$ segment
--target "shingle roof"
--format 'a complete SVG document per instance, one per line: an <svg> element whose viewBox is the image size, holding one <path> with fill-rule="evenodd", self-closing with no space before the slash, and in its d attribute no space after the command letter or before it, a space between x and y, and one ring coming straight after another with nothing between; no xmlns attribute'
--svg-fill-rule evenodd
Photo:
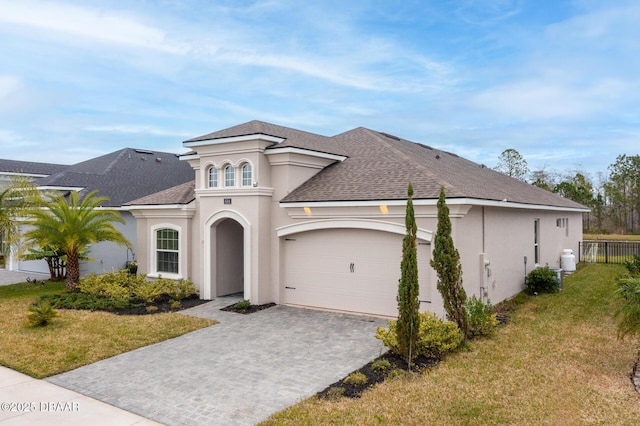
<svg viewBox="0 0 640 426"><path fill-rule="evenodd" d="M293 147L345 156L345 160L328 166L280 200L284 203L307 202L401 200L406 199L407 184L411 181L414 188L414 199L438 199L441 185L445 187L447 198L466 198L482 200L514 202L535 205L585 209L580 204L521 181L509 177L484 166L465 159L460 156L384 133L360 127L332 137L323 136L259 121L252 121L188 140L184 143L256 134L264 134L285 139L281 143L270 146L266 150L273 151L288 147ZM144 204L161 204L160 199L169 204L177 204L180 199L190 202L191 198L176 190L173 199L169 191L147 199Z"/></svg>
<svg viewBox="0 0 640 426"><path fill-rule="evenodd" d="M329 137L291 128L255 120L249 122L211 133L187 140L183 143L220 139L230 137L235 137L262 134L276 137L284 139L284 141L270 148L276 148L293 147L335 154L339 155L343 155L345 149L338 140Z"/></svg>
<svg viewBox="0 0 640 426"><path fill-rule="evenodd" d="M41 175L48 176L62 171L69 167L68 165L24 161L0 159L0 173L22 173L30 175Z"/></svg>
<svg viewBox="0 0 640 426"><path fill-rule="evenodd" d="M177 186L134 200L124 204L127 205L165 205L188 204L194 200L195 200L195 179Z"/></svg>
<svg viewBox="0 0 640 426"><path fill-rule="evenodd" d="M388 200L406 200L407 185L410 180L414 188L414 199L437 199L441 185L445 187L447 198L467 198L498 201L506 200L519 203L574 208L585 207L570 200L505 175L456 155L380 132L361 127L335 136L347 150L346 154L349 158L326 168L301 185L280 201L289 202Z"/></svg>
<svg viewBox="0 0 640 426"><path fill-rule="evenodd" d="M166 189L182 183L188 182L194 179L194 171L188 163L180 160L176 154L146 150L140 150L129 148L124 149L71 166L38 182L39 186L56 187L76 187L85 188L84 192L98 190L98 195L109 197L109 201L104 204L111 207L121 206L128 202Z"/></svg>

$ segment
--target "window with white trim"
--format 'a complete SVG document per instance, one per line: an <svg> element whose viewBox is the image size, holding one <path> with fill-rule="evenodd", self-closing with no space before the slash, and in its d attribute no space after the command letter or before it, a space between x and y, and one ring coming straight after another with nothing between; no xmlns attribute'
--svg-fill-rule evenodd
<svg viewBox="0 0 640 426"><path fill-rule="evenodd" d="M251 164L247 163L242 166L242 186L252 186L253 180L252 172L252 168Z"/></svg>
<svg viewBox="0 0 640 426"><path fill-rule="evenodd" d="M179 274L179 232L176 230L168 228L164 228L156 230L156 273L162 273Z"/></svg>
<svg viewBox="0 0 640 426"><path fill-rule="evenodd" d="M208 187L211 188L217 188L218 186L218 171L216 167L215 166L211 166L208 170Z"/></svg>
<svg viewBox="0 0 640 426"><path fill-rule="evenodd" d="M225 167L224 171L225 183L225 187L234 187L235 185L235 170L233 166L229 165Z"/></svg>

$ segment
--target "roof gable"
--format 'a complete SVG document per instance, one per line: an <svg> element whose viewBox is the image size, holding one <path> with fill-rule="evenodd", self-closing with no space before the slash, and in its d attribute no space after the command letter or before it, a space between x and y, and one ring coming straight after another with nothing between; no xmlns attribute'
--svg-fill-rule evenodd
<svg viewBox="0 0 640 426"><path fill-rule="evenodd" d="M154 151L125 148L120 150L89 160L68 167L63 171L43 179L38 183L42 187L60 187L67 188L72 187L83 188L86 192L98 190L98 195L110 198L104 205L115 207L150 194L155 193L182 183L191 181L194 177L194 171L188 164L180 160L176 154Z"/></svg>
<svg viewBox="0 0 640 426"><path fill-rule="evenodd" d="M441 185L445 187L447 198L464 198L511 202L571 208L584 208L584 206L547 191L505 175L456 155L384 133L360 127L333 137L342 141L348 157L345 161L331 165L317 174L283 198L282 202L350 201L379 200L399 200L406 199L407 184L411 180L414 190L414 199L438 199Z"/></svg>
<svg viewBox="0 0 640 426"><path fill-rule="evenodd" d="M433 200L438 198L440 187L444 186L448 198L485 200L498 202L506 200L513 203L575 209L586 209L582 205L524 182L517 180L451 153L410 141L385 133L361 127L330 137L315 134L259 121L249 122L191 139L185 142L202 141L253 135L267 135L282 139L282 141L267 148L271 153L284 148L296 148L338 155L346 158L325 168L284 197L281 203L398 200L405 200L408 182L412 181L415 199ZM164 193L154 198L146 199L145 203L158 204L161 199L170 204L178 204L190 197L179 191L172 193Z"/></svg>

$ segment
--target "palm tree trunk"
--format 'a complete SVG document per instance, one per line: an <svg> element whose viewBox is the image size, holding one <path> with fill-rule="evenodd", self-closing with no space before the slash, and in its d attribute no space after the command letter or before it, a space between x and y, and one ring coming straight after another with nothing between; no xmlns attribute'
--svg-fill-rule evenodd
<svg viewBox="0 0 640 426"><path fill-rule="evenodd" d="M71 291L76 291L79 282L80 274L80 268L79 263L78 254L74 252L67 252L67 261L66 288Z"/></svg>

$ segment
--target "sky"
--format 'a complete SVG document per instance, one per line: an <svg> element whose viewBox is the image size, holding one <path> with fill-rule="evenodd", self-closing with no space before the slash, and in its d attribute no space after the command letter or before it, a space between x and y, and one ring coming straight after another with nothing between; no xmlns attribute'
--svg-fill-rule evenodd
<svg viewBox="0 0 640 426"><path fill-rule="evenodd" d="M184 140L256 119L329 136L361 126L388 133L454 153L492 168L497 165L500 154L508 148L517 150L528 163L529 169L603 174L620 154L640 154L640 2L633 0L445 0L437 1L249 0L64 0L58 1L0 0L0 159L72 164L127 147L184 153Z"/></svg>

